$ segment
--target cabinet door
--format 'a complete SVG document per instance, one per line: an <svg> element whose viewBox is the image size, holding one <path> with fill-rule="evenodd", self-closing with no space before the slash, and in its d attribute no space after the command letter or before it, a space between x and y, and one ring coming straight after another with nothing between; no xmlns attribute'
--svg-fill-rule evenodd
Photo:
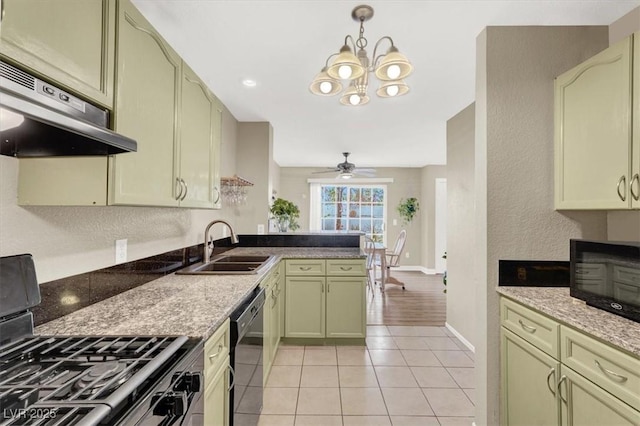
<svg viewBox="0 0 640 426"><path fill-rule="evenodd" d="M291 338L325 338L325 277L286 277L285 328L285 336Z"/></svg>
<svg viewBox="0 0 640 426"><path fill-rule="evenodd" d="M209 385L205 391L204 399L204 425L209 426L228 426L230 417L229 406L229 358L227 360L214 377L213 381Z"/></svg>
<svg viewBox="0 0 640 426"><path fill-rule="evenodd" d="M632 44L630 38L614 45L557 78L555 85L555 209L625 209L630 207L629 185L631 178L630 172L631 128L631 83L632 71L631 50Z"/></svg>
<svg viewBox="0 0 640 426"><path fill-rule="evenodd" d="M180 206L200 208L214 208L219 200L220 194L213 188L219 185L218 158L219 153L221 114L219 103L206 86L190 68L183 61L182 98L180 121L180 171L179 176L184 185Z"/></svg>
<svg viewBox="0 0 640 426"><path fill-rule="evenodd" d="M0 49L0 54L9 60L48 80L52 80L70 91L110 108L113 104L115 25L115 0L2 0L3 13Z"/></svg>
<svg viewBox="0 0 640 426"><path fill-rule="evenodd" d="M328 277L327 280L326 306L327 304L326 323L326 336L333 338L362 338L366 337L366 310L365 291L366 279L363 277Z"/></svg>
<svg viewBox="0 0 640 426"><path fill-rule="evenodd" d="M567 426L593 426L612 425L621 426L625 425L634 426L640 425L640 412L634 409L593 383L567 367L563 365L560 391L563 399L562 408L562 425Z"/></svg>
<svg viewBox="0 0 640 426"><path fill-rule="evenodd" d="M177 135L177 104L181 75L181 59L168 45L130 2L123 0L118 3L118 42L117 63L118 69L115 102L115 130L137 140L139 151L110 157L110 204L161 206L178 206L177 195L175 154Z"/></svg>
<svg viewBox="0 0 640 426"><path fill-rule="evenodd" d="M502 414L503 424L511 426L518 425L529 426L558 425L560 421L559 408L555 385L560 369L559 362L503 327L501 327L501 381Z"/></svg>
<svg viewBox="0 0 640 426"><path fill-rule="evenodd" d="M630 189L632 198L631 202L634 209L640 209L640 32L636 32L633 37L634 48L633 61L634 70L633 71L633 114L634 118L633 125L632 157L631 184Z"/></svg>

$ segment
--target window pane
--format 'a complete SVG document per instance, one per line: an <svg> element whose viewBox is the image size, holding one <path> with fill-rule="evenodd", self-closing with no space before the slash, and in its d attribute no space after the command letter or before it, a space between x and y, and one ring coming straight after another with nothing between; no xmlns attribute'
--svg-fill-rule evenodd
<svg viewBox="0 0 640 426"><path fill-rule="evenodd" d="M371 202L372 200L372 189L370 188L362 188L361 193L361 201L364 202Z"/></svg>
<svg viewBox="0 0 640 426"><path fill-rule="evenodd" d="M374 220L373 221L373 232L377 234L382 234L383 230L383 221L381 220L376 220L378 219Z"/></svg>
<svg viewBox="0 0 640 426"><path fill-rule="evenodd" d="M350 201L354 202L358 202L360 199L360 188L350 188Z"/></svg>
<svg viewBox="0 0 640 426"><path fill-rule="evenodd" d="M335 187L329 186L323 186L322 189L322 201L327 202L331 202L336 200L336 194Z"/></svg>
<svg viewBox="0 0 640 426"><path fill-rule="evenodd" d="M362 220L361 223L361 230L368 234L371 233L372 229L371 222L370 220Z"/></svg>
<svg viewBox="0 0 640 426"><path fill-rule="evenodd" d="M322 216L325 217L335 217L336 215L336 205L333 203L323 203L323 212Z"/></svg>
<svg viewBox="0 0 640 426"><path fill-rule="evenodd" d="M347 199L348 188L346 187L336 187L336 193L337 201L346 201Z"/></svg>
<svg viewBox="0 0 640 426"><path fill-rule="evenodd" d="M383 212L384 214L384 209L382 205L374 205L372 211L373 209L373 217L376 218L380 218L384 219Z"/></svg>
<svg viewBox="0 0 640 426"><path fill-rule="evenodd" d="M367 218L371 217L371 214L372 210L370 205L362 205L361 208L360 212L360 216L364 218L366 217Z"/></svg>
<svg viewBox="0 0 640 426"><path fill-rule="evenodd" d="M336 230L345 230L346 228L346 224L347 220L345 219L337 219L336 222Z"/></svg>
<svg viewBox="0 0 640 426"><path fill-rule="evenodd" d="M323 219L322 224L322 229L325 230L335 230L335 220L333 219Z"/></svg>
<svg viewBox="0 0 640 426"><path fill-rule="evenodd" d="M337 217L347 217L348 215L347 204L345 203L339 203L335 206L337 207L336 216Z"/></svg>
<svg viewBox="0 0 640 426"><path fill-rule="evenodd" d="M360 220L358 219L350 219L349 222L349 230L353 231L357 231L360 230Z"/></svg>
<svg viewBox="0 0 640 426"><path fill-rule="evenodd" d="M383 202L384 200L384 192L382 188L373 188L372 192L372 196L373 202Z"/></svg>
<svg viewBox="0 0 640 426"><path fill-rule="evenodd" d="M349 217L352 218L356 218L360 216L360 206L356 204L351 203L350 205L349 203Z"/></svg>
<svg viewBox="0 0 640 426"><path fill-rule="evenodd" d="M378 242L382 243L383 242L383 238L382 234L373 234L372 233L371 238L374 242Z"/></svg>

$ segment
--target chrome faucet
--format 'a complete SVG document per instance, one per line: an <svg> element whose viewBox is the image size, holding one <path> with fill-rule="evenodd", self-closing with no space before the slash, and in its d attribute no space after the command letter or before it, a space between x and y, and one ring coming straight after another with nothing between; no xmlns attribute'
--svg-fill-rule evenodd
<svg viewBox="0 0 640 426"><path fill-rule="evenodd" d="M238 244L239 240L237 236L234 232L230 224L223 220L214 220L208 224L205 230L204 235L204 249L203 262L207 264L210 260L210 254L209 246L210 230L213 225L217 223L221 223L227 226L231 233L230 237L233 244ZM211 242L211 250L213 250L213 242Z"/></svg>

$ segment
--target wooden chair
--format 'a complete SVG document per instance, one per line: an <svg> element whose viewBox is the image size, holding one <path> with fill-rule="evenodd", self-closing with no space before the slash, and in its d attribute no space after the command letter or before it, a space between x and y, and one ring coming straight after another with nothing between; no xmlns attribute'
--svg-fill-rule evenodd
<svg viewBox="0 0 640 426"><path fill-rule="evenodd" d="M374 295L375 281L375 245L373 240L369 237L365 235L365 239L364 250L366 254L366 260L367 282L367 286L371 291L372 295Z"/></svg>
<svg viewBox="0 0 640 426"><path fill-rule="evenodd" d="M398 236L394 245L393 250L389 250L385 253L386 261L386 278L382 286L382 291L384 291L384 286L387 284L393 284L402 286L403 291L405 287L404 283L391 276L391 268L399 266L400 257L403 251L405 245L406 237L406 230L402 230Z"/></svg>

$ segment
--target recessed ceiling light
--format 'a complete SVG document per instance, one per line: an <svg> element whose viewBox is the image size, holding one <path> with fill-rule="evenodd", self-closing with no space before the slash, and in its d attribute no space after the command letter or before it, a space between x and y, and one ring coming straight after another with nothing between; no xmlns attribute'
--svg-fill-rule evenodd
<svg viewBox="0 0 640 426"><path fill-rule="evenodd" d="M242 82L243 85L247 87L255 87L257 86L257 82L255 80L251 79L244 79Z"/></svg>

